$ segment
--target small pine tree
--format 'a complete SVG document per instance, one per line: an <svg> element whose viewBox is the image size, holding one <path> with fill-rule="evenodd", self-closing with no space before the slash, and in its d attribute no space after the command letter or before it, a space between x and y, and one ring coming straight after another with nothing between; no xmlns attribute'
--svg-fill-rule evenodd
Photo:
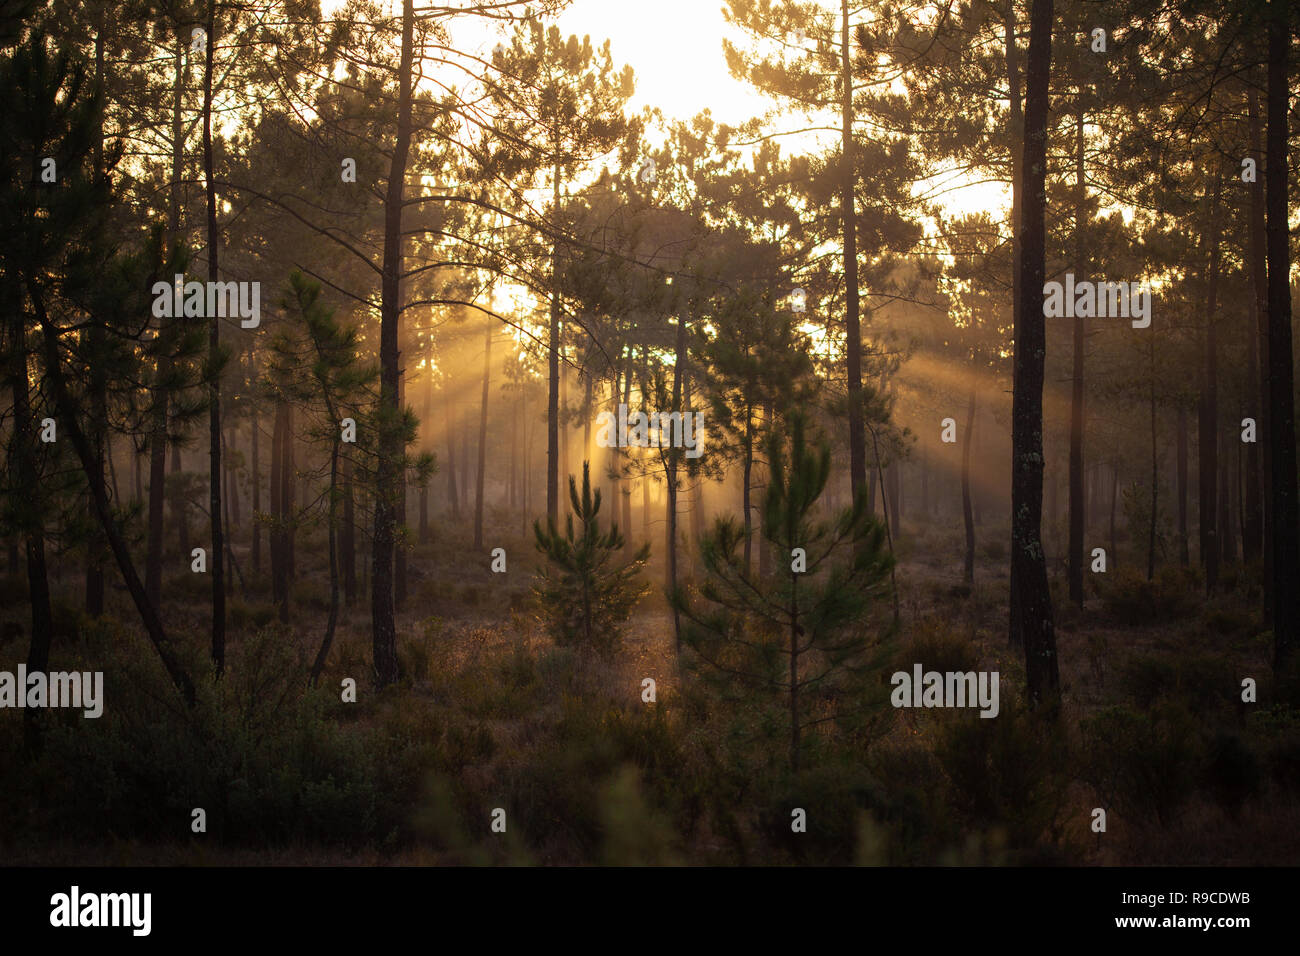
<svg viewBox="0 0 1300 956"><path fill-rule="evenodd" d="M826 718L825 706L833 706L836 719L848 718L854 710L845 704L862 703L870 688L852 686L855 679L869 678L880 664L881 634L863 626L876 600L888 596L893 559L886 546L884 528L869 512L865 487L832 524L813 519L830 472L830 447L823 439L810 448L802 415L794 412L785 427L767 439L771 478L763 501L765 537L786 562L785 570L763 580L751 571L743 557L744 525L733 516L720 518L699 543L704 574L698 593L711 607L695 607L680 588L670 598L688 622L683 640L694 653L693 666L732 693L781 696L788 710L791 769L799 770L802 730ZM821 707L813 718L809 698L815 694Z"/></svg>
<svg viewBox="0 0 1300 956"><path fill-rule="evenodd" d="M600 529L598 518L601 502L601 491L590 488L589 463L584 461L582 490L579 496L574 477L569 476L569 491L572 513L567 516L563 534L549 520L545 531L538 520L534 522L537 549L547 558L547 564L538 569L539 583L534 587L548 627L560 645L575 644L608 653L617 647L622 627L637 603L650 589L638 576L649 556L649 544L643 546L629 561L615 561L625 544L616 523L611 523L607 532ZM580 523L581 531L575 531L574 515Z"/></svg>

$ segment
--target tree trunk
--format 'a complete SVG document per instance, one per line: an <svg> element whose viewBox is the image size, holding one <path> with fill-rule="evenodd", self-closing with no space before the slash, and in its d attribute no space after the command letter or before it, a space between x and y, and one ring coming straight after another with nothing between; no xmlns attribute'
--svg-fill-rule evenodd
<svg viewBox="0 0 1300 956"><path fill-rule="evenodd" d="M1221 561L1223 566L1230 566L1236 562L1236 536L1232 515L1232 485L1231 474L1234 458L1230 454L1220 461L1220 474L1218 482L1218 496L1217 525L1221 550Z"/></svg>
<svg viewBox="0 0 1300 956"><path fill-rule="evenodd" d="M520 438L519 432L520 428L521 403L520 399L516 399L511 417L510 430L510 459L508 483L508 505L512 514L518 503L518 450Z"/></svg>
<svg viewBox="0 0 1300 956"><path fill-rule="evenodd" d="M1032 0L1030 41L1026 74L1026 102L1021 233L1021 285L1016 302L1013 399L1012 534L1010 629L1011 644L1024 647L1028 703L1032 707L1059 701L1059 676L1050 592L1041 539L1043 453L1042 430L1042 398L1045 352L1045 336L1042 295L1045 269L1045 187L1049 77L1051 56L1053 0Z"/></svg>
<svg viewBox="0 0 1300 956"><path fill-rule="evenodd" d="M970 464L973 429L976 411L976 391L973 386L968 393L968 409L965 433L963 437L962 465L961 470L961 487L966 544L963 579L966 586L973 586L975 543L975 537L970 486Z"/></svg>
<svg viewBox="0 0 1300 956"><path fill-rule="evenodd" d="M145 502L145 498L143 484L143 470L141 466L142 453L137 451L132 446L132 451L131 455L134 475L133 476L134 482L133 503L137 505L141 505Z"/></svg>
<svg viewBox="0 0 1300 956"><path fill-rule="evenodd" d="M1084 363L1085 319L1077 313L1073 320L1072 388L1069 444L1069 506L1068 581L1070 601L1083 607L1084 524L1085 520L1083 487L1084 395ZM1086 190L1084 152L1084 116L1081 108L1076 118L1075 188L1076 196L1075 223L1075 267L1078 274L1076 281L1086 280L1088 273L1085 248L1085 212Z"/></svg>
<svg viewBox="0 0 1300 956"><path fill-rule="evenodd" d="M670 444L667 455L666 481L667 495L666 509L667 515L667 530L668 586L669 594L675 594L678 585L677 522L678 470L680 459L680 449ZM687 351L686 315L682 314L677 320L675 358L672 391L672 411L681 413L682 409L683 384L686 373ZM680 657L682 645L680 615L677 604L673 602L672 608L675 649Z"/></svg>
<svg viewBox="0 0 1300 956"><path fill-rule="evenodd" d="M789 675L790 685L789 701L791 725L790 750L791 770L797 774L800 760L800 733L801 729L798 710L798 695L799 687L798 666L799 650L798 637L800 632L799 619L799 609L797 597L797 573L791 571L791 598L789 631L790 649Z"/></svg>
<svg viewBox="0 0 1300 956"><path fill-rule="evenodd" d="M295 503L296 469L294 451L293 426L293 407L286 403L285 407L286 423L283 436L281 477L282 483L282 508L284 515L284 533L283 544L286 581L290 584L296 580L296 566L295 553L297 517Z"/></svg>
<svg viewBox="0 0 1300 956"><path fill-rule="evenodd" d="M632 489L630 480L624 480L622 484L622 503L623 529L625 537L625 550L630 547L631 537L631 495ZM624 374L623 385L623 404L627 405L630 401L630 393L632 374L631 356L629 352L629 361ZM617 447L612 449L616 463L621 468L623 451Z"/></svg>
<svg viewBox="0 0 1300 956"><path fill-rule="evenodd" d="M1218 431L1216 315L1219 276L1220 236L1218 209L1221 185L1217 178L1207 210L1208 247L1206 328L1199 414L1198 481L1199 487L1200 559L1205 571L1207 593L1213 590L1217 583L1221 546L1218 538L1217 517Z"/></svg>
<svg viewBox="0 0 1300 956"><path fill-rule="evenodd" d="M841 224L843 236L843 262L845 281L845 311L850 482L854 495L866 482L866 461L861 379L862 371L859 288L854 193L854 155L852 133L853 104L852 100L853 78L848 0L841 0L841 41L840 60L841 110L841 159L840 182Z"/></svg>
<svg viewBox="0 0 1300 956"><path fill-rule="evenodd" d="M1110 568L1113 571L1118 563L1118 554L1116 540L1116 518L1119 478L1118 465L1118 458L1112 464L1110 504L1109 517Z"/></svg>
<svg viewBox="0 0 1300 956"><path fill-rule="evenodd" d="M355 532L355 506L351 459L344 456L342 464L343 488L342 498L343 516L340 540L344 594L346 603L350 606L355 603L357 595Z"/></svg>
<svg viewBox="0 0 1300 956"><path fill-rule="evenodd" d="M1006 71L1008 82L1008 133L1011 174L1012 207L1011 214L1012 249L1012 302L1020 302L1021 274L1021 260L1022 198L1024 187L1021 176L1024 129L1021 96L1021 80L1017 40L1016 11L1017 5L1013 2L1007 2L1004 14L1004 40Z"/></svg>
<svg viewBox="0 0 1300 956"><path fill-rule="evenodd" d="M558 239L552 242L551 280L552 284L549 319L547 425L547 471L546 488L548 521L558 524L558 510L559 434L558 429L559 395L560 313L559 288L559 248ZM553 167L553 196L552 213L557 225L560 209L560 184L561 168L557 157Z"/></svg>
<svg viewBox="0 0 1300 956"><path fill-rule="evenodd" d="M399 284L402 265L402 213L403 191L411 133L412 72L414 19L413 0L403 0L402 35L398 81L399 91L395 141L387 184L381 302L380 360L381 372L379 414L391 417L380 430L377 460L372 551L372 620L373 662L377 687L382 688L395 682L399 676L395 629L394 562L397 504L396 498L400 491L402 436L400 429L398 346L400 318Z"/></svg>
<svg viewBox="0 0 1300 956"><path fill-rule="evenodd" d="M1269 291L1266 262L1267 249L1265 185L1267 181L1266 157L1262 145L1257 98L1253 88L1248 94L1248 124L1251 150L1256 154L1257 168L1265 170L1264 178L1251 185L1248 224L1250 239L1247 247L1253 291L1257 327L1254 339L1260 371L1271 369L1269 354L1270 329L1269 314ZM1261 464L1258 485L1260 498L1259 519L1262 531L1260 545L1263 558L1264 604L1265 626L1271 626L1273 606L1273 522L1271 490L1272 472L1272 436L1270 414L1271 384L1269 375L1262 375L1256 394L1258 399L1257 436Z"/></svg>
<svg viewBox="0 0 1300 956"><path fill-rule="evenodd" d="M1188 429L1186 409L1180 401L1177 410L1177 483L1179 558L1181 566L1186 567L1190 564L1187 517L1188 507Z"/></svg>
<svg viewBox="0 0 1300 956"><path fill-rule="evenodd" d="M25 551L32 633L27 660L28 671L47 672L53 631L52 614L45 551L43 492L39 466L41 451L30 404L25 327L21 311L15 309L9 316L10 382L13 399L13 428L10 465L13 492L31 505L22 530ZM34 750L40 746L38 721L41 712L28 708L24 713L27 745ZM27 688L19 687L16 692L25 696Z"/></svg>
<svg viewBox="0 0 1300 956"><path fill-rule="evenodd" d="M1300 547L1297 540L1297 477L1291 313L1287 147L1289 92L1288 74L1289 4L1273 3L1269 17L1267 111L1267 264L1269 325L1270 443L1272 449L1273 601L1274 663L1278 676L1287 672L1295 654L1300 624L1300 606L1295 597L1300 579Z"/></svg>
<svg viewBox="0 0 1300 956"><path fill-rule="evenodd" d="M153 396L152 425L149 443L150 461L147 545L145 579L146 596L155 609L160 609L163 551L164 507L166 500L166 464L168 409L168 394L164 385L170 376L172 363L165 351L157 359L156 382ZM173 62L172 142L172 165L169 195L168 242L174 244L181 242L180 232L182 161L182 118L184 75L184 40L177 36ZM160 324L158 334L164 334L165 325ZM179 518L173 501L174 520ZM188 550L183 550L182 555L188 555Z"/></svg>
<svg viewBox="0 0 1300 956"><path fill-rule="evenodd" d="M284 467L283 447L288 426L288 405L281 399L277 401L273 434L270 482L271 516L270 549L272 584L272 600L280 608L280 620L287 621L287 595L286 550L285 546L287 517L285 512L283 471Z"/></svg>
<svg viewBox="0 0 1300 956"><path fill-rule="evenodd" d="M253 397L250 401L250 453L251 475L251 507L253 515L252 526L252 546L251 559L253 574L260 575L261 570L261 523L259 519L261 506L260 439L260 427L257 401ZM251 381L256 381L257 374L250 347L250 365Z"/></svg>
<svg viewBox="0 0 1300 956"><path fill-rule="evenodd" d="M1147 581L1153 580L1155 561L1158 509L1158 491L1159 477L1158 464L1156 374L1154 328L1148 330L1149 372L1149 400L1151 467L1150 513L1148 543Z"/></svg>
<svg viewBox="0 0 1300 956"><path fill-rule="evenodd" d="M745 409L746 416L745 427L745 438L743 448L742 481L742 510L744 517L744 565L746 574L750 574L753 531L752 496L751 488L753 465L753 409L747 402Z"/></svg>
<svg viewBox="0 0 1300 956"><path fill-rule="evenodd" d="M394 590L394 606L396 610L403 607L407 594L408 577L407 573L408 555L406 534L407 528L407 486L406 469L404 463L396 469L395 479ZM405 413L405 367L398 367L397 404L400 415ZM400 342L400 319L404 297L404 285L400 278L402 260L399 251L398 266L399 271L398 302L399 346ZM405 459L405 445L401 444L399 454L401 459Z"/></svg>
<svg viewBox="0 0 1300 956"><path fill-rule="evenodd" d="M474 547L476 551L483 548L483 522L487 433L491 374L491 353L493 329L492 319L488 316L484 341L484 363L478 438L478 452L474 524Z"/></svg>
<svg viewBox="0 0 1300 956"><path fill-rule="evenodd" d="M309 678L309 686L316 686L327 659L337 624L339 608L339 576L336 535L337 517L337 489L339 465L340 437L336 430L331 446L331 462L328 504L328 546L330 585L330 605L325 633ZM330 408L331 420L338 421L337 412Z"/></svg>
<svg viewBox="0 0 1300 956"><path fill-rule="evenodd" d="M102 359L106 342L106 331L102 321L92 315L88 338L91 358L89 364L90 432L89 437L100 474L104 473L106 443L108 439L108 403L106 373ZM92 529L88 535L85 574L84 610L88 617L95 619L103 614L105 586L104 569L106 547L102 535ZM98 12L94 51L96 88L102 87L104 75L104 36L107 5L100 5ZM105 175L103 110L97 114L94 153L94 177L100 181Z"/></svg>
<svg viewBox="0 0 1300 956"><path fill-rule="evenodd" d="M224 673L225 647L224 532L222 518L222 456L220 346L220 319L212 315L209 322L209 361L212 380L209 385L209 518L211 538L210 572L212 577L212 611L211 656L218 678ZM216 0L209 0L203 96L203 150L207 206L208 276L210 283L218 280L218 233L212 138L213 62L216 35L215 28Z"/></svg>
<svg viewBox="0 0 1300 956"><path fill-rule="evenodd" d="M445 378L443 388L444 427L446 432L447 450L447 457L448 493L453 518L458 520L460 516L460 503L457 479L457 466L455 449L456 441L456 432L452 402L450 396L449 381ZM449 373L444 372L444 375L449 377Z"/></svg>
<svg viewBox="0 0 1300 956"><path fill-rule="evenodd" d="M893 534L896 538L901 532L902 498L899 479L899 465L897 459L893 459L886 469L886 482L890 516L890 524Z"/></svg>

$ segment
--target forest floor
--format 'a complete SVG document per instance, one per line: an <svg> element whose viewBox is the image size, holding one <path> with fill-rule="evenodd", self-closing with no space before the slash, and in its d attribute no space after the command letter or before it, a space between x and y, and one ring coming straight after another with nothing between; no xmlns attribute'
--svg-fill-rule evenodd
<svg viewBox="0 0 1300 956"><path fill-rule="evenodd" d="M1008 580L1001 532L982 528L974 589L962 585L960 530L941 524L907 527L898 546L899 623L890 669L997 670L1003 683L1000 719L985 721L923 711L891 711L862 733L817 735L818 767L792 777L784 766L783 731L763 707L735 708L706 695L676 664L671 615L658 592L643 600L612 658L588 658L553 644L531 609L529 592L537 559L529 542L490 523L483 561L466 564L467 533L446 527L409 554L409 592L398 617L403 682L376 700L370 685L369 617L363 605L344 611L321 689L297 702L324 626L330 593L322 537L300 535L290 628L277 627L264 573L253 573L247 543L236 555L245 576L230 599L230 663L225 685L199 720L179 721L123 592L114 591L106 625L91 625L76 612L80 583L70 567L53 581L58 629L51 668L105 669L108 692L105 721L61 720L34 766L21 753L21 717L0 713L0 767L11 786L0 804L0 858L13 864L279 864L864 862L869 863L1294 864L1300 860L1300 718L1270 701L1269 634L1263 630L1262 598L1248 571L1228 571L1221 592L1206 600L1194 571L1165 566L1152 582L1125 565L1090 577L1084 611L1064 602L1062 574L1053 574L1063 708L1056 728L1045 732L1019 705L1023 666L1006 641ZM174 575L163 608L169 631L192 646L189 665L201 671L208 622L203 577ZM0 618L0 669L25 658L25 583L10 577ZM779 833L795 800L815 820L803 845ZM510 829L493 843L486 814L509 807ZM209 831L187 833L191 806L208 807ZM490 572L488 551L506 547L508 573ZM1242 702L1242 679L1256 679L1260 704ZM341 704L339 687L355 678L358 703ZM656 704L641 701L645 677L656 680ZM1106 810L1106 832L1094 832L1097 808ZM657 560L646 571L650 583L664 578Z"/></svg>

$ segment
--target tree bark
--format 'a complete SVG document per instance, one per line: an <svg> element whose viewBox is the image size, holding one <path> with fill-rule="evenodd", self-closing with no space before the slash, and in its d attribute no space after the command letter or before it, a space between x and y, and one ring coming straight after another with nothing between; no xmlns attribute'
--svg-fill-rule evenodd
<svg viewBox="0 0 1300 956"><path fill-rule="evenodd" d="M1269 312L1269 295L1266 260L1267 256L1266 207L1265 188L1267 173L1256 94L1253 89L1248 94L1248 124L1251 150L1257 156L1257 169L1265 171L1263 179L1257 175L1256 182L1250 185L1248 224L1250 240L1247 246L1254 300L1257 329L1254 338L1259 370L1270 369L1269 346L1270 331ZM1264 615L1266 627L1271 625L1273 596L1273 552L1272 539L1273 531L1271 490L1272 470L1270 408L1270 378L1263 374L1256 393L1258 402L1257 432L1260 457L1259 492L1260 549L1263 557Z"/></svg>
<svg viewBox="0 0 1300 956"><path fill-rule="evenodd" d="M372 546L372 621L373 661L377 686L381 689L397 681L399 675L395 623L394 562L397 502L403 448L400 426L398 347L400 316L399 284L402 261L402 208L405 177L411 134L413 40L414 20L413 0L403 0L402 33L398 82L399 86L396 134L387 184L381 301L380 362L381 369L380 416L386 419L380 429L374 509L374 532Z"/></svg>
<svg viewBox="0 0 1300 956"><path fill-rule="evenodd" d="M254 575L261 573L261 523L258 519L261 507L260 438L260 426L257 400L253 396L250 400L250 454L251 476L251 506L253 514L252 527L252 542L251 561ZM256 381L258 376L251 346L249 351L250 371L250 381Z"/></svg>
<svg viewBox="0 0 1300 956"><path fill-rule="evenodd" d="M151 418L152 424L149 442L149 478L148 519L145 584L147 598L155 609L160 609L163 553L164 509L166 499L166 466L169 380L172 364L165 352L158 357ZM174 245L181 241L180 233L182 161L182 117L184 74L184 42L178 34L173 61L172 158L167 241ZM158 334L163 335L167 326L159 325ZM174 520L180 517L173 501Z"/></svg>
<svg viewBox="0 0 1300 956"><path fill-rule="evenodd" d="M551 280L552 284L549 320L547 424L547 473L546 488L548 521L558 524L558 513L559 434L558 430L559 400L560 310L559 291L559 244L557 239L552 242ZM558 233L560 206L560 186L561 166L557 155L553 167L553 191L552 214L555 221L554 225Z"/></svg>
<svg viewBox="0 0 1300 956"><path fill-rule="evenodd" d="M1083 484L1085 318L1076 314L1073 320L1072 389L1069 443L1069 506L1068 581L1070 601L1083 607L1084 524L1085 520ZM1075 257L1076 281L1086 280L1088 274L1085 247L1085 213L1086 191L1084 149L1084 115L1080 107L1076 119L1075 188L1076 194L1075 225Z"/></svg>
<svg viewBox="0 0 1300 956"><path fill-rule="evenodd" d="M668 579L668 594L675 594L678 585L677 520L678 470L680 459L680 449L673 445L668 448L666 463L666 495ZM684 378L686 373L687 351L686 318L684 313L677 319L675 356L672 391L672 410L681 413ZM674 601L672 608L675 649L680 656L682 646L680 613Z"/></svg>
<svg viewBox="0 0 1300 956"><path fill-rule="evenodd" d="M270 478L270 497L271 513L270 550L272 585L272 601L280 608L280 619L287 622L287 583L285 537L286 516L284 502L283 456L284 436L288 428L287 405L281 398L277 401L273 433Z"/></svg>
<svg viewBox="0 0 1300 956"><path fill-rule="evenodd" d="M1154 572L1157 529L1159 472L1158 467L1156 374L1154 334L1148 334L1149 365L1149 404L1151 467L1150 515L1149 523L1148 546L1147 581L1153 580ZM1148 333L1155 333L1152 327Z"/></svg>
<svg viewBox="0 0 1300 956"><path fill-rule="evenodd" d="M1300 606L1295 597L1300 578L1300 547L1297 540L1297 476L1291 312L1287 149L1289 93L1287 60L1290 36L1289 5L1279 2L1270 5L1268 47L1267 140L1266 180L1268 313L1269 317L1270 446L1272 450L1273 602L1274 666L1279 676L1288 670L1294 658L1300 625Z"/></svg>
<svg viewBox="0 0 1300 956"><path fill-rule="evenodd" d="M1198 482L1199 492L1200 560L1205 571L1207 593L1213 591L1217 583L1221 545L1218 538L1218 502L1217 497L1218 451L1217 350L1216 320L1220 251L1220 233L1218 211L1221 183L1217 178L1207 210L1208 249L1206 322L1199 413Z"/></svg>
<svg viewBox="0 0 1300 956"><path fill-rule="evenodd" d="M1045 269L1045 189L1048 101L1053 12L1053 0L1032 0L1030 40L1026 73L1026 97L1021 230L1021 285L1016 302L1013 399L1012 532L1010 643L1024 648L1028 702L1031 707L1059 702L1059 676L1050 592L1041 539L1043 452L1042 392L1044 375L1045 337L1042 295Z"/></svg>
<svg viewBox="0 0 1300 956"><path fill-rule="evenodd" d="M841 0L841 62L840 66L841 106L841 161L840 182L841 224L843 236L843 262L846 296L845 311L848 415L851 489L854 496L866 482L866 467L864 412L862 401L862 370L859 287L854 186L855 171L852 132L853 106L852 96L853 90L852 50L850 40L849 1Z"/></svg>
<svg viewBox="0 0 1300 956"><path fill-rule="evenodd" d="M458 520L460 516L460 499L457 480L457 465L455 448L456 442L455 418L448 383L445 379L443 390L444 425L447 444L447 457L448 493L453 518Z"/></svg>
<svg viewBox="0 0 1300 956"><path fill-rule="evenodd" d="M973 429L976 411L976 391L973 386L968 393L968 408L965 433L963 437L962 465L961 470L961 486L966 546L963 577L964 582L968 587L973 586L975 538L970 486L970 464Z"/></svg>
<svg viewBox="0 0 1300 956"><path fill-rule="evenodd" d="M25 554L32 630L27 661L29 671L47 671L53 630L52 613L45 552L42 481L39 472L40 448L30 403L26 337L22 313L16 309L9 317L10 381L13 400L13 431L11 438L9 467L11 471L13 492L31 505L22 533ZM35 751L41 745L38 725L39 711L28 709L24 714L27 746ZM15 556L11 553L10 571L14 571L13 560ZM26 688L18 688L18 694L26 694Z"/></svg>
<svg viewBox="0 0 1300 956"><path fill-rule="evenodd" d="M493 330L492 319L487 317L484 344L484 362L478 435L478 452L474 524L474 550L481 550L483 546L483 527L486 451L491 373L491 354Z"/></svg>
<svg viewBox="0 0 1300 956"><path fill-rule="evenodd" d="M1186 409L1180 400L1177 410L1177 466L1178 530L1180 565L1186 568L1190 563L1187 514L1188 510L1188 429Z"/></svg>
<svg viewBox="0 0 1300 956"><path fill-rule="evenodd" d="M339 539L344 593L346 603L351 606L356 602L357 594L355 531L355 506L351 459L345 455L342 462L342 473L343 489L342 493L343 515Z"/></svg>
<svg viewBox="0 0 1300 956"><path fill-rule="evenodd" d="M224 673L225 653L225 600L224 579L225 557L222 512L222 459L220 341L220 319L212 315L209 319L209 363L212 379L209 385L209 517L211 540L210 570L212 589L211 657L218 677ZM203 149L207 206L208 278L212 283L218 280L218 229L212 133L213 66L215 39L215 13L217 0L209 0L203 96Z"/></svg>

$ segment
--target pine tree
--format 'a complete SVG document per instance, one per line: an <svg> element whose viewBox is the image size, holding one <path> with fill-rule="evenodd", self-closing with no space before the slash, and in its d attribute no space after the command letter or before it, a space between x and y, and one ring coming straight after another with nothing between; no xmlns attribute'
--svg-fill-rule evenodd
<svg viewBox="0 0 1300 956"><path fill-rule="evenodd" d="M338 512L342 497L339 486L341 460L345 453L343 432L345 419L350 418L353 434L364 427L358 424L367 389L376 377L374 368L363 364L358 353L358 328L343 324L321 298L321 286L296 271L291 274L283 304L290 315L301 320L300 326L283 329L275 340L272 367L286 393L317 411L312 429L313 436L329 443L329 469L326 508L330 586L330 603L325 633L309 679L315 685L325 664L334 637L340 606L340 573L338 555ZM280 595L283 609L287 604L287 587Z"/></svg>
<svg viewBox="0 0 1300 956"><path fill-rule="evenodd" d="M839 704L868 694L858 681L873 674L880 663L881 633L864 626L875 603L889 594L893 560L886 546L884 526L869 512L866 487L859 486L851 504L831 523L813 520L830 474L831 450L824 438L810 444L802 412L795 412L768 440L770 479L763 503L763 534L772 547L789 561L788 570L767 580L758 579L747 566L740 548L745 534L743 524L733 517L721 518L699 542L705 576L698 591L709 607L698 606L680 588L670 598L688 622L683 638L706 675L743 694L782 696L788 709L790 768L800 769L803 731L815 721L811 699L836 706L836 717L849 715Z"/></svg>
<svg viewBox="0 0 1300 956"><path fill-rule="evenodd" d="M580 496L573 475L568 479L571 511L562 534L551 520L544 530L539 520L533 523L537 549L548 561L539 571L540 583L534 588L548 624L559 645L574 644L604 652L617 648L622 628L639 600L650 590L638 577L649 556L649 544L643 545L630 560L617 561L625 541L615 522L602 532L598 518L601 502L601 491L591 489L589 463L584 461L582 490ZM581 529L574 528L576 515Z"/></svg>

